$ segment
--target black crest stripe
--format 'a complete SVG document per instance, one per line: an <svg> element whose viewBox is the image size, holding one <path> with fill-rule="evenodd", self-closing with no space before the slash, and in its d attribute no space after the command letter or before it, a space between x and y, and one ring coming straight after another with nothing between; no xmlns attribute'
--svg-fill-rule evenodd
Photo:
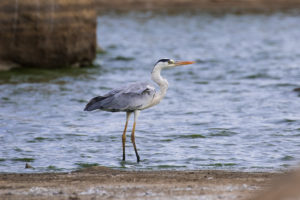
<svg viewBox="0 0 300 200"><path fill-rule="evenodd" d="M157 61L155 65L160 62L169 62L171 60L169 59L161 59Z"/></svg>

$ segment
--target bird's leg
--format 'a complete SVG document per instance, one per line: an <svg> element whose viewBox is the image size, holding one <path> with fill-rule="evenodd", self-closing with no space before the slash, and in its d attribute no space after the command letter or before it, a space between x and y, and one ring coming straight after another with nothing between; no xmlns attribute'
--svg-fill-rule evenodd
<svg viewBox="0 0 300 200"><path fill-rule="evenodd" d="M132 131L131 136L131 141L132 141L135 152L137 158L137 162L141 161L140 160L140 158L138 154L135 142L135 129L137 118L140 112L139 110L135 110L134 113L134 122Z"/></svg>
<svg viewBox="0 0 300 200"><path fill-rule="evenodd" d="M127 112L126 115L126 121L125 126L122 137L123 152L123 161L125 161L125 148L126 136L126 132L129 119L132 112Z"/></svg>

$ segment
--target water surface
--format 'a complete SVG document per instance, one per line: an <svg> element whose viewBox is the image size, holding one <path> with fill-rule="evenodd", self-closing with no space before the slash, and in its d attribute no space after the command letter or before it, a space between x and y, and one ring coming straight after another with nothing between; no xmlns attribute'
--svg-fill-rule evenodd
<svg viewBox="0 0 300 200"><path fill-rule="evenodd" d="M260 171L285 169L298 163L300 144L300 94L293 92L293 88L300 87L300 31L299 27L300 15L290 14L252 15L220 15L200 14L196 15L178 14L174 16L130 13L123 15L110 15L100 16L98 20L98 42L105 51L98 55L95 63L100 66L81 69L45 70L15 70L0 74L0 172L21 172L68 171L87 166L100 165L116 168L135 169L227 169L233 170ZM141 113L137 124L136 141L142 161L137 164L134 152L130 141L131 119L129 128L126 149L127 162L122 162L122 152L121 137L125 120L125 113L92 112L83 112L83 108L90 98L104 93L115 87L131 82L149 80L152 67L157 60L165 57L182 60L196 60L197 64L165 71L162 74L168 79L170 88L165 98L159 105ZM23 169L27 161L35 169Z"/></svg>

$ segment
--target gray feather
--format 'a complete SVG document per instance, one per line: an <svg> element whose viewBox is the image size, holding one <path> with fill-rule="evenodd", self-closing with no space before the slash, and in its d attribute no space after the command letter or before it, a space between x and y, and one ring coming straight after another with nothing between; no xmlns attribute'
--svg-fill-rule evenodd
<svg viewBox="0 0 300 200"><path fill-rule="evenodd" d="M98 109L114 112L123 111L132 111L141 109L146 106L150 104L154 96L155 92L155 88L146 82L136 83L120 88L115 89L102 96L96 97L90 100L90 102L85 106L85 111L90 111Z"/></svg>

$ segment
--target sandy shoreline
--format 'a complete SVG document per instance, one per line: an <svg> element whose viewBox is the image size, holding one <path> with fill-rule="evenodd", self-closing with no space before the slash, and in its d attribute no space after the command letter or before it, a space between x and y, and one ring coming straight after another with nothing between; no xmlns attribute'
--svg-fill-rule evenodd
<svg viewBox="0 0 300 200"><path fill-rule="evenodd" d="M251 196L255 195L269 186L272 179L282 176L282 173L260 172L236 172L216 170L176 171L128 171L114 170L104 167L93 167L79 171L68 173L59 173L11 174L0 174L0 199L5 199L9 200L16 199L54 199L85 200L89 199L93 200L98 199L184 199L221 199L247 199Z"/></svg>

